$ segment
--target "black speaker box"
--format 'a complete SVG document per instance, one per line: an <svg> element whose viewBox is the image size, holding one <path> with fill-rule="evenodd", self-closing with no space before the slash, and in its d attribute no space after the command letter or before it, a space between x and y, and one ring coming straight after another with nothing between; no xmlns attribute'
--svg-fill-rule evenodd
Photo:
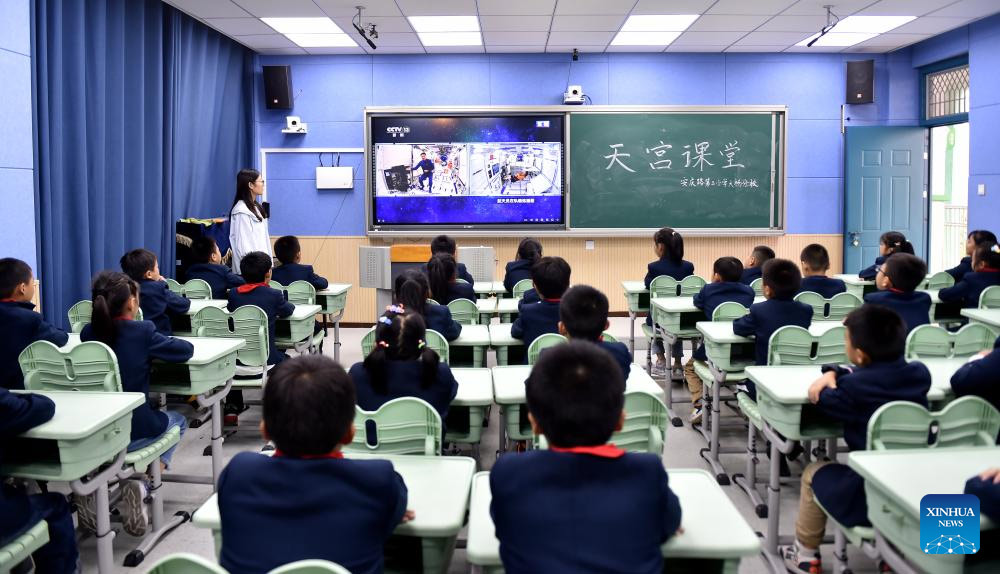
<svg viewBox="0 0 1000 574"><path fill-rule="evenodd" d="M293 104L291 75L290 66L263 66L263 74L266 108L269 109L292 109Z"/></svg>
<svg viewBox="0 0 1000 574"><path fill-rule="evenodd" d="M872 103L874 100L874 60L865 60L861 61L847 61L846 84L846 103L851 104L859 104Z"/></svg>

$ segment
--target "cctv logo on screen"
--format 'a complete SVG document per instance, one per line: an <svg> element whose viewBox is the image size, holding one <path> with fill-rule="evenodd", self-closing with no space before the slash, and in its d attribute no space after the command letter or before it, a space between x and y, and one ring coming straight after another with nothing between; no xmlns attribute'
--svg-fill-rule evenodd
<svg viewBox="0 0 1000 574"><path fill-rule="evenodd" d="M390 126L386 128L386 132L392 135L393 139L397 137L401 138L405 137L406 134L410 132L410 128L407 126Z"/></svg>
<svg viewBox="0 0 1000 574"><path fill-rule="evenodd" d="M550 121L548 120L536 120L535 124L536 128L549 128L550 126Z"/></svg>
<svg viewBox="0 0 1000 574"><path fill-rule="evenodd" d="M920 545L925 554L974 554L978 552L980 541L980 500L974 495L962 494L956 495L930 494L923 497L920 504Z"/></svg>

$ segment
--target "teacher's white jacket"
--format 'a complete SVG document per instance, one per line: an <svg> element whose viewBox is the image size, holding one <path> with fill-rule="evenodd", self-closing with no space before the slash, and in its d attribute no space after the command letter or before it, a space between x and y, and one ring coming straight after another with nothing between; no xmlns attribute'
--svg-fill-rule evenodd
<svg viewBox="0 0 1000 574"><path fill-rule="evenodd" d="M257 216L248 208L244 202L240 201L233 208L231 212L230 229L230 241L233 252L232 264L233 272L240 274L240 260L248 253L255 251L260 251L273 256L270 240L267 219L258 220Z"/></svg>

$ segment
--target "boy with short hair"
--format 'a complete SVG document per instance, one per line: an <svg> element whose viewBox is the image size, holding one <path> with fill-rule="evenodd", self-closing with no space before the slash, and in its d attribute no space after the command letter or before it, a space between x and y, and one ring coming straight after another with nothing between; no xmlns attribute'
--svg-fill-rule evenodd
<svg viewBox="0 0 1000 574"><path fill-rule="evenodd" d="M518 306L519 315L511 327L511 337L523 340L526 349L538 336L547 333L558 333L559 313L561 298L569 286L571 271L569 264L562 257L542 257L532 267L532 276L533 286L541 300L533 303L521 301ZM527 352L523 361L527 364Z"/></svg>
<svg viewBox="0 0 1000 574"><path fill-rule="evenodd" d="M546 436L550 448L509 455L498 459L490 474L492 500L490 509L500 544L500 556L507 574L599 572L661 573L662 569L661 545L680 529L681 510L678 498L669 488L668 477L658 454L628 453L607 442L616 430L622 429L625 382L613 359L590 342L576 340L546 350L534 366L525 386L529 416L534 432Z"/></svg>
<svg viewBox="0 0 1000 574"><path fill-rule="evenodd" d="M740 282L746 285L750 285L755 280L762 277L763 265L768 261L773 260L776 256L774 251L770 247L763 245L757 245L753 250L744 267Z"/></svg>
<svg viewBox="0 0 1000 574"><path fill-rule="evenodd" d="M902 317L908 333L918 326L928 324L930 320L929 315L932 302L929 293L916 290L924 280L927 274L926 264L917 256L905 253L897 253L886 259L878 268L875 280L879 291L870 293L864 297L865 302L881 305L894 310Z"/></svg>
<svg viewBox="0 0 1000 574"><path fill-rule="evenodd" d="M458 262L457 257L457 245L454 239L444 234L435 237L431 240L430 247L432 256L442 253L450 255L455 258L457 271L457 278L462 279L469 283L470 285L474 283L474 279L468 271L464 263ZM426 273L426 264L424 269Z"/></svg>
<svg viewBox="0 0 1000 574"><path fill-rule="evenodd" d="M1000 336L995 341L992 349L982 351L953 373L950 381L952 389L957 397L972 395L978 396L989 402L995 407L1000 409Z"/></svg>
<svg viewBox="0 0 1000 574"><path fill-rule="evenodd" d="M143 316L143 320L152 322L158 332L166 336L172 336L171 316L185 314L190 309L191 301L171 291L160 273L156 255L147 249L134 249L121 257L120 264L123 272L139 284L140 290L140 306Z"/></svg>
<svg viewBox="0 0 1000 574"><path fill-rule="evenodd" d="M562 297L559 307L560 319L558 325L559 333L571 340L578 339L592 342L611 354L622 370L624 379L628 379L632 362L632 357L626 345L620 342L603 341L603 333L609 326L608 316L609 304L607 297L600 291L588 285L577 285L566 291Z"/></svg>
<svg viewBox="0 0 1000 574"><path fill-rule="evenodd" d="M921 362L906 362L904 355L906 332L902 318L894 311L883 306L867 304L850 313L844 322L846 327L845 342L847 357L856 367L823 365L823 375L809 388L809 399L821 413L844 424L844 438L850 450L865 450L868 420L880 406L892 401L910 401L927 408L927 394L931 384L931 374ZM823 509L840 524L849 527L868 525L863 478L846 465L828 461L816 461L807 466L803 473L798 516L796 523L796 543L779 549L789 571L807 574L821 571L819 547L825 531L827 516Z"/></svg>
<svg viewBox="0 0 1000 574"><path fill-rule="evenodd" d="M801 282L801 291L809 291L817 293L823 297L829 299L835 295L846 291L846 284L840 279L827 277L826 274L830 267L830 263L828 251L823 245L813 243L806 246L800 254L800 261L803 278Z"/></svg>
<svg viewBox="0 0 1000 574"><path fill-rule="evenodd" d="M262 434L277 447L271 457L245 451L234 456L219 477L218 500L223 536L219 563L230 572L263 574L287 563L304 559L322 559L335 562L357 574L382 572L384 544L398 524L413 519L413 513L407 510L407 488L388 460L345 460L340 448L354 438L355 388L348 374L336 363L324 355L304 355L287 361L275 368L263 392Z"/></svg>
<svg viewBox="0 0 1000 574"><path fill-rule="evenodd" d="M297 236L284 236L276 240L274 246L274 254L281 264L272 270L272 279L285 287L298 280L308 281L317 291L327 288L329 283L327 279L317 275L314 271L313 266L301 264L301 247Z"/></svg>
<svg viewBox="0 0 1000 574"><path fill-rule="evenodd" d="M39 340L46 340L58 346L64 346L68 340L68 334L46 322L39 313L34 311L34 305L31 301L35 294L35 284L31 268L26 262L13 258L2 258L0 262L0 341L4 341L0 348L0 388L9 389L23 389L23 376L18 360L20 353L30 344Z"/></svg>
<svg viewBox="0 0 1000 574"><path fill-rule="evenodd" d="M187 280L196 279L204 280L210 286L213 299L225 299L229 289L245 284L245 279L231 272L230 267L221 264L221 253L215 240L208 236L202 236L197 238L192 242L191 251L195 263L187 268L186 274Z"/></svg>

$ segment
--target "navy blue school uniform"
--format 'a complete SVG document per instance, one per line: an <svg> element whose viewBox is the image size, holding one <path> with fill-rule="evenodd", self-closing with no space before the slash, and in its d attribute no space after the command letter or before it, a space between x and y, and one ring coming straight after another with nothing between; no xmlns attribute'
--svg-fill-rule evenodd
<svg viewBox="0 0 1000 574"><path fill-rule="evenodd" d="M753 289L741 282L718 282L705 285L693 298L694 307L704 310L707 320L711 321L715 308L725 302L736 302L748 308L752 306L756 295ZM694 351L693 356L694 360L708 361L703 343Z"/></svg>
<svg viewBox="0 0 1000 574"><path fill-rule="evenodd" d="M143 320L152 322L159 333L167 336L172 335L172 328L170 320L170 314L185 314L190 308L190 300L170 291L165 281L156 281L145 279L139 282L139 301L143 314Z"/></svg>
<svg viewBox="0 0 1000 574"><path fill-rule="evenodd" d="M328 280L318 275L314 271L313 266L296 263L286 263L272 269L272 280L276 281L284 286L289 286L293 281L302 280L308 282L317 290L321 290L328 287Z"/></svg>
<svg viewBox="0 0 1000 574"><path fill-rule="evenodd" d="M474 280L470 273L469 273L465 264L456 261L456 274L457 278L462 279L469 283L470 285L474 284ZM428 274L428 267L426 263L422 269L425 275Z"/></svg>
<svg viewBox="0 0 1000 574"><path fill-rule="evenodd" d="M956 266L945 271L947 273L953 277L956 283L962 280L965 275L972 272L972 264L971 257L968 256L961 259L960 263Z"/></svg>
<svg viewBox="0 0 1000 574"><path fill-rule="evenodd" d="M229 289L245 284L245 280L240 276L231 272L230 267L218 264L206 263L199 263L190 266L186 273L188 280L193 279L200 279L206 281L211 288L213 299L225 299Z"/></svg>
<svg viewBox="0 0 1000 574"><path fill-rule="evenodd" d="M689 276L694 274L694 267L691 262L684 260L678 263L673 261L667 257L663 257L647 265L647 273L644 279L645 289L649 289L652 281L657 277L663 275L669 276L679 281ZM646 324L652 326L652 321L651 314L646 316Z"/></svg>
<svg viewBox="0 0 1000 574"><path fill-rule="evenodd" d="M539 335L549 333L558 333L559 311L560 299L546 299L539 302L519 305L519 315L512 325L511 330L512 337L523 340L526 349ZM527 364L527 353L525 353L525 364Z"/></svg>
<svg viewBox="0 0 1000 574"><path fill-rule="evenodd" d="M193 356L193 346L190 342L165 336L158 332L150 321L116 320L117 336L112 348L117 358L123 388L124 392L137 392L145 394L149 392L150 364L153 359L174 363L183 363ZM168 420L166 413L146 403L133 411L131 427L131 441L159 436L167 430ZM80 335L82 341L90 341L97 340L93 332L92 324L87 324Z"/></svg>
<svg viewBox="0 0 1000 574"><path fill-rule="evenodd" d="M762 265L758 265L753 267L745 267L741 276L740 283L744 284L749 286L753 281L762 277Z"/></svg>
<svg viewBox="0 0 1000 574"><path fill-rule="evenodd" d="M507 263L505 270L505 276L503 282L506 291L511 294L513 287L520 281L525 279L532 280L531 269L534 263L532 260L520 259L513 261Z"/></svg>
<svg viewBox="0 0 1000 574"><path fill-rule="evenodd" d="M767 365L769 340L776 330L783 326L792 325L808 328L812 319L813 311L812 306L789 299L780 299L774 298L751 305L748 314L733 321L733 334L746 337L755 336L755 365ZM755 384L748 380L744 382L752 399L756 399Z"/></svg>
<svg viewBox="0 0 1000 574"><path fill-rule="evenodd" d="M458 338L462 329L462 325L453 319L449 308L445 305L436 305L427 303L423 315L425 320L426 328L434 330L441 334L448 341L452 341Z"/></svg>
<svg viewBox="0 0 1000 574"><path fill-rule="evenodd" d="M975 475L967 481L964 491L965 494L972 494L978 496L980 503L980 512L994 522L1000 521L1000 484L995 484L992 479L988 480L984 480Z"/></svg>
<svg viewBox="0 0 1000 574"><path fill-rule="evenodd" d="M877 267L882 265L886 261L887 256L881 256L881 255L876 258L875 263L870 266L860 271L858 275L860 279L867 280L874 280L877 274Z"/></svg>
<svg viewBox="0 0 1000 574"><path fill-rule="evenodd" d="M389 360L387 364L387 394L379 394L372 385L370 377L362 362L356 363L348 370L356 389L357 405L364 410L374 411L390 400L402 397L416 397L429 403L441 416L443 422L446 418L449 407L457 392L458 386L449 366L443 362L439 362L436 382L426 388L422 387L423 362L416 360Z"/></svg>
<svg viewBox="0 0 1000 574"><path fill-rule="evenodd" d="M284 318L289 316L293 313L295 306L286 300L283 292L272 288L263 283L245 285L230 291L227 308L231 312L244 305L254 305L262 309L268 317L269 358L268 365L278 364L287 357L284 352L278 349L275 342L277 318Z"/></svg>
<svg viewBox="0 0 1000 574"><path fill-rule="evenodd" d="M630 370L633 359L628 347L622 342L603 341L597 342L600 347L609 352L622 369L624 379L627 380L630 374Z"/></svg>
<svg viewBox="0 0 1000 574"><path fill-rule="evenodd" d="M962 303L964 308L978 308L980 295L987 287L1000 285L1000 269L984 268L979 271L974 271L966 274L961 281L957 282L954 286L939 290L938 295L941 302L949 302Z"/></svg>
<svg viewBox="0 0 1000 574"><path fill-rule="evenodd" d="M536 303L542 300L538 293L536 289L533 288L523 292L521 300L518 305L520 307L521 304Z"/></svg>
<svg viewBox="0 0 1000 574"><path fill-rule="evenodd" d="M681 509L677 496L672 492L660 456L642 453L626 453L610 445L578 448L569 453L559 449L539 450L505 456L498 459L490 474L492 500L490 509L500 544L500 556L507 574L540 573L552 574L590 572L660 573L662 569L661 545L677 531L681 521Z"/></svg>
<svg viewBox="0 0 1000 574"><path fill-rule="evenodd" d="M867 366L852 369L834 365L823 366L824 373L831 370L837 374L837 388L826 388L821 392L816 406L823 414L844 424L844 438L850 450L865 450L868 421L877 408L891 401L911 401L926 408L928 404L926 396L931 384L931 374L921 362L907 362L901 357L893 361L874 362ZM833 518L845 526L869 525L863 478L845 464L834 463L824 466L815 473L812 484L816 498Z"/></svg>
<svg viewBox="0 0 1000 574"><path fill-rule="evenodd" d="M434 299L444 306L456 299L463 298L468 299L475 302L477 298L472 284L462 283L453 281L448 283L448 292L443 298L439 298L439 294L434 293Z"/></svg>
<svg viewBox="0 0 1000 574"><path fill-rule="evenodd" d="M962 366L952 375L951 384L953 390L957 396L976 395L986 400L1000 410L1000 337L995 342L992 352L981 359L971 361Z"/></svg>
<svg viewBox="0 0 1000 574"><path fill-rule="evenodd" d="M816 275L802 278L800 292L807 291L815 292L828 299L839 293L846 292L846 286L844 282L839 279Z"/></svg>
<svg viewBox="0 0 1000 574"><path fill-rule="evenodd" d="M387 460L355 460L335 457L299 458L285 456L278 452L272 457L243 451L232 458L220 475L218 489L218 501L223 537L219 563L230 572L263 574L290 562L306 559L320 559L336 562L355 574L374 574L383 572L384 544L401 520L407 505L407 489L401 477Z"/></svg>
<svg viewBox="0 0 1000 574"><path fill-rule="evenodd" d="M864 298L864 302L885 306L897 312L903 320L907 328L907 334L918 326L930 323L929 315L932 302L930 295L922 291L905 292L897 289L891 289L867 294Z"/></svg>
<svg viewBox="0 0 1000 574"><path fill-rule="evenodd" d="M34 341L45 340L59 346L65 345L68 340L68 334L43 320L41 315L33 310L35 306L32 302L0 301L0 341L4 341L0 348L0 388L11 389L23 389L23 375L18 362L19 354Z"/></svg>

